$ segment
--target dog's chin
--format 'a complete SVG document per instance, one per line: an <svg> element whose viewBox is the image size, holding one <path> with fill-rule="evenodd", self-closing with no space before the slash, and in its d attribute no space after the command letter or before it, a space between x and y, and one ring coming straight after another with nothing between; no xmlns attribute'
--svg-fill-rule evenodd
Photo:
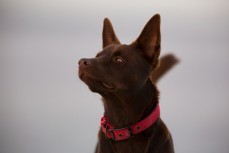
<svg viewBox="0 0 229 153"><path fill-rule="evenodd" d="M104 92L111 92L115 90L115 87L109 83L102 81L101 81L98 79L92 77L82 73L80 74L79 75L80 79L87 85L92 92L99 92L97 93Z"/></svg>

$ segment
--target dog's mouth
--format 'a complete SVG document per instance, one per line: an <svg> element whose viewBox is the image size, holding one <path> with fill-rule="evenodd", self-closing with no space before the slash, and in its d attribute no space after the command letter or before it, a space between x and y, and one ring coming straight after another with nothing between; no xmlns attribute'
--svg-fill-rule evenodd
<svg viewBox="0 0 229 153"><path fill-rule="evenodd" d="M107 82L96 79L91 76L84 73L80 71L79 74L79 78L89 86L91 85L95 85L95 84L107 89L112 90L116 89L115 88L112 84Z"/></svg>
<svg viewBox="0 0 229 153"><path fill-rule="evenodd" d="M104 87L108 89L112 89L113 91L114 88L115 87L110 84L105 82L101 82L101 83Z"/></svg>

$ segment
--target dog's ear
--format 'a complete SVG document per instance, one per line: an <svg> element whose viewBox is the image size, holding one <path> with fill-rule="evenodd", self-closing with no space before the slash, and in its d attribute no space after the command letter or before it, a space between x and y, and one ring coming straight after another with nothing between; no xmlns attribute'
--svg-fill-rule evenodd
<svg viewBox="0 0 229 153"><path fill-rule="evenodd" d="M145 26L140 35L135 42L132 43L135 45L143 51L144 55L149 62L153 62L152 63L155 69L158 63L158 58L160 54L160 20L160 16L158 13L151 18Z"/></svg>
<svg viewBox="0 0 229 153"><path fill-rule="evenodd" d="M109 19L107 18L105 18L104 21L102 36L103 38L103 48L111 44L120 44L120 42L116 36L115 32L114 31L111 23Z"/></svg>

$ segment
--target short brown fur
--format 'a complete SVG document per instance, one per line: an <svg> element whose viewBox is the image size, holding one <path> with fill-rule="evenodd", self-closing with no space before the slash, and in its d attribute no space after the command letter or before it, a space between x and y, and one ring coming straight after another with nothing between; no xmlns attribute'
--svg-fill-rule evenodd
<svg viewBox="0 0 229 153"><path fill-rule="evenodd" d="M144 118L151 113L159 101L158 97L159 93L154 83L159 79L159 76L163 75L170 67L176 63L175 59L166 69L166 65L162 71L154 71L157 67L159 62L160 48L160 16L157 14L151 18L144 28L139 37L132 44L128 45L121 44L116 36L111 23L108 19L104 19L103 36L103 50L97 54L96 58L86 59L81 59L79 62L79 78L86 83L91 90L91 91L99 93L102 97L104 106L105 113L110 124L116 128L121 128L129 126L136 123ZM104 133L100 130L98 135L99 139L95 152L96 153L174 153L173 144L171 135L166 126L159 117L151 127L127 140L121 141L114 141L105 137ZM172 59L172 55L168 55L165 59ZM157 75L157 77L151 77L151 73Z"/></svg>

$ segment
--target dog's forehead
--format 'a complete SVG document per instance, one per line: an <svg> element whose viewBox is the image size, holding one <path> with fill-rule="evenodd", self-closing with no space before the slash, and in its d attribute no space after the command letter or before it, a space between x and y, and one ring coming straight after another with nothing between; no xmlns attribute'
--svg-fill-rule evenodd
<svg viewBox="0 0 229 153"><path fill-rule="evenodd" d="M102 51L98 52L96 56L98 56L112 54L115 52L120 45L112 44L114 45L110 45L104 48L103 49Z"/></svg>
<svg viewBox="0 0 229 153"><path fill-rule="evenodd" d="M114 53L114 52L118 50L122 45L116 44L112 44L114 45L111 45L104 49L105 51Z"/></svg>
<svg viewBox="0 0 229 153"><path fill-rule="evenodd" d="M107 54L122 53L126 53L134 50L136 49L132 47L132 46L124 44L120 45L121 44L114 44L110 45L106 47L96 55L98 56Z"/></svg>
<svg viewBox="0 0 229 153"><path fill-rule="evenodd" d="M109 53L113 51L111 50L114 50L116 48L115 45L112 45L108 46L104 48L103 49L102 51L98 52L96 56L100 56L105 54L109 54Z"/></svg>

